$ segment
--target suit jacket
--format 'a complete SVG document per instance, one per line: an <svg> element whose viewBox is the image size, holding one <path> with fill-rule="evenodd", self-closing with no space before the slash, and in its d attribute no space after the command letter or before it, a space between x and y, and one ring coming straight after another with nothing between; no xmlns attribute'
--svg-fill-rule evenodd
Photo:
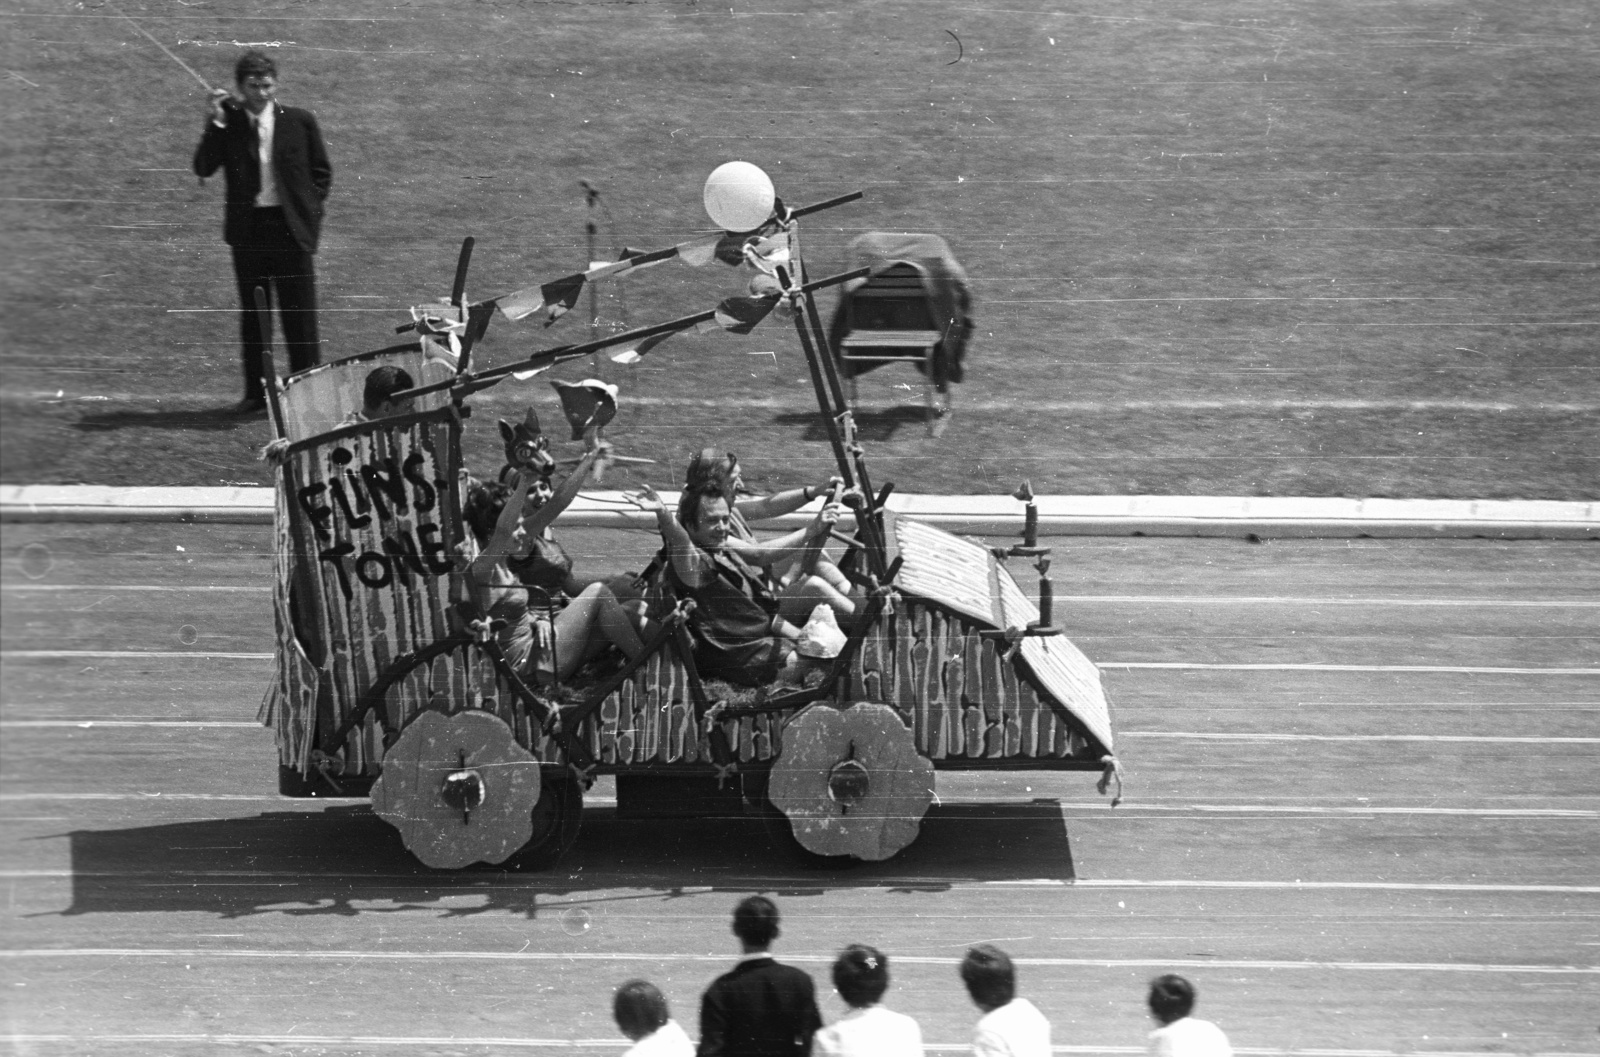
<svg viewBox="0 0 1600 1057"><path fill-rule="evenodd" d="M309 111L274 103L273 165L277 179L277 191L287 224L299 247L310 254L316 252L323 213L323 204L332 184L332 170L316 120ZM224 239L231 247L249 242L251 211L261 187L257 135L249 114L241 108L227 107L225 127L219 128L208 119L203 136L194 156L193 169L202 179L223 168L226 184Z"/></svg>
<svg viewBox="0 0 1600 1057"><path fill-rule="evenodd" d="M698 1057L809 1057L814 1033L821 1027L821 1018L816 1005L814 984L809 975L800 969L780 964L769 957L747 960L714 981L702 997Z"/></svg>

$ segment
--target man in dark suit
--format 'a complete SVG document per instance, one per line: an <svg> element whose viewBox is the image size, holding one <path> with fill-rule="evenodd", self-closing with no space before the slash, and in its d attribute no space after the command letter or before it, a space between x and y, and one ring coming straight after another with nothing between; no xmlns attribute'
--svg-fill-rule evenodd
<svg viewBox="0 0 1600 1057"><path fill-rule="evenodd" d="M254 309L254 290L260 286L277 303L291 372L317 365L320 358L313 256L317 248L324 203L332 183L332 171L315 117L308 111L280 105L275 99L277 70L273 59L254 49L243 54L236 65L237 96L220 87L210 92L206 128L194 156L194 170L202 179L223 168L226 185L224 239L231 248L240 298L244 397L236 409L241 415L264 411L263 356L268 340Z"/></svg>
<svg viewBox="0 0 1600 1057"><path fill-rule="evenodd" d="M815 1001L814 983L805 971L777 963L767 951L779 934L779 914L772 900L756 895L743 900L734 911L732 930L740 941L744 956L733 970L715 979L702 997L698 1057L809 1057L814 1033L823 1024Z"/></svg>

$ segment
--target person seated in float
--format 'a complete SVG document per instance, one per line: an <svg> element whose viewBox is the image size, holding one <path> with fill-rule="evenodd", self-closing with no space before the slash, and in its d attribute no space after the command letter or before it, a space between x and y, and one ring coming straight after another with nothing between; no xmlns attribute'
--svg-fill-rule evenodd
<svg viewBox="0 0 1600 1057"><path fill-rule="evenodd" d="M349 426L407 414L414 410L414 401L410 398L394 399L395 394L414 388L415 384L411 375L403 369L392 365L384 365L376 368L367 374L364 382L362 407L351 412L340 425Z"/></svg>
<svg viewBox="0 0 1600 1057"><path fill-rule="evenodd" d="M604 578L581 579L574 574L574 562L556 538L549 523L542 531L529 533L524 552L510 557L507 564L521 583L535 590L535 598L548 598L553 605L562 606L593 583L601 583L636 614L636 623L644 617L637 574L626 573ZM506 482L521 467L536 475L529 488L526 514L545 507L556 493L550 482L558 464L550 454L548 437L542 431L537 415L531 407L522 423L514 425L501 419L499 424L507 460L499 475L499 483L487 484L475 481L469 487L510 492ZM609 445L599 444L592 448L569 479L584 480L590 466L602 463L609 455Z"/></svg>
<svg viewBox="0 0 1600 1057"><path fill-rule="evenodd" d="M779 680L796 681L803 677L805 664L797 651L802 629L783 615L779 598L770 590L765 569L776 562L802 555L806 547L824 538L841 513L838 504L826 503L809 526L768 542L732 544L731 510L719 487L710 483L684 491L675 517L648 484L633 501L640 509L655 513L667 554L663 578L678 596L696 602L688 622L695 645L694 661L701 675L742 686L763 686ZM803 583L795 589L795 599L810 592L810 608L828 601L811 583Z"/></svg>
<svg viewBox="0 0 1600 1057"><path fill-rule="evenodd" d="M687 469L685 491L702 487L715 487L729 506L730 539L727 548L751 560L744 547L760 543L748 524L794 512L818 497L827 497L842 480L834 476L823 484L782 491L768 496L752 496L745 487L738 459L734 453L721 454L707 447L694 456ZM781 613L791 621L804 621L817 601L826 602L846 624L856 611L858 591L836 564L819 554L809 578L799 575L797 559L787 558L767 566L771 589L779 595Z"/></svg>
<svg viewBox="0 0 1600 1057"><path fill-rule="evenodd" d="M585 586L551 617L547 607L532 604L529 590L512 571L511 562L528 554L531 540L537 539L576 495L596 456L592 453L579 462L572 474L541 503L530 506L528 494L545 480L537 471L520 467L509 489L481 483L470 489L463 514L480 547L469 563L469 577L479 609L490 619L505 622L495 636L508 661L530 680L542 684L568 679L586 663L614 645L631 660L643 655L644 647L635 620L602 583Z"/></svg>

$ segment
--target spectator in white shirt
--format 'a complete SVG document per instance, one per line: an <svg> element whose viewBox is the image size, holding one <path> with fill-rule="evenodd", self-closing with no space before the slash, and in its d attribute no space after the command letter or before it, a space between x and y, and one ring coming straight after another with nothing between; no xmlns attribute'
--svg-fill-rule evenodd
<svg viewBox="0 0 1600 1057"><path fill-rule="evenodd" d="M977 1023L973 1048L974 1057L1050 1057L1050 1024L1032 1003L1016 996L1015 969L1010 958L1002 951L988 943L969 949L960 966L960 974L973 1001L984 1014Z"/></svg>
<svg viewBox="0 0 1600 1057"><path fill-rule="evenodd" d="M619 1028L634 1044L622 1057L694 1057L695 1047L684 1030L669 1017L667 1002L659 989L645 980L631 980L619 987L614 996L613 1013Z"/></svg>
<svg viewBox="0 0 1600 1057"><path fill-rule="evenodd" d="M1196 990L1188 980L1175 974L1166 974L1152 981L1148 998L1149 1011L1160 1026L1149 1034L1149 1054L1153 1057L1232 1057L1232 1050L1226 1035L1213 1023L1190 1016L1195 1002Z"/></svg>
<svg viewBox="0 0 1600 1057"><path fill-rule="evenodd" d="M815 1035L813 1052L824 1057L924 1057L920 1027L912 1017L889 1010L880 1004L889 982L888 958L873 947L857 944L846 948L835 961L832 972L835 989L851 1010L833 1024L818 1030Z"/></svg>

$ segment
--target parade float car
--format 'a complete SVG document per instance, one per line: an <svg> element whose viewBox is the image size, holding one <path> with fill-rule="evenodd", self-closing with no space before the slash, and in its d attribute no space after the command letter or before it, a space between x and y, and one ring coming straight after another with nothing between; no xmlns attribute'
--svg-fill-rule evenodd
<svg viewBox="0 0 1600 1057"><path fill-rule="evenodd" d="M748 297L728 298L714 309L597 340L537 352L517 363L474 371L470 356L494 303L467 304L462 291L472 240L464 244L452 299L454 318L413 311L418 341L313 368L269 388L278 468L275 529L277 666L260 718L276 733L281 792L290 796L368 797L418 860L433 868L549 866L576 837L584 793L601 774L615 776L618 816L685 817L759 812L794 853L825 858L887 859L915 840L941 770L1084 770L1119 783L1109 712L1097 669L1052 623L1047 549L1038 547L1036 510L1025 486L1023 541L997 550L895 514L885 506L893 485L874 487L815 301L815 291L872 277L867 267L808 282L799 251L798 218L861 197L858 193L795 210L769 197L754 233L720 238L759 270ZM464 540L461 437L472 394L505 379L617 347L619 363L644 355L665 337L695 326L736 323L764 310L792 316L853 521L833 528L843 568L864 589L864 611L841 650L808 685L741 689L701 678L694 665L688 602L655 590L655 623L642 657L562 687L532 685L507 663L483 614L473 610L458 549ZM363 377L383 363L404 367L416 382L411 413L369 422L355 416ZM563 280L522 301L549 310L574 303L579 285ZM1013 556L1034 560L1041 579L1032 597L1005 566ZM604 411L587 423L591 441Z"/></svg>

